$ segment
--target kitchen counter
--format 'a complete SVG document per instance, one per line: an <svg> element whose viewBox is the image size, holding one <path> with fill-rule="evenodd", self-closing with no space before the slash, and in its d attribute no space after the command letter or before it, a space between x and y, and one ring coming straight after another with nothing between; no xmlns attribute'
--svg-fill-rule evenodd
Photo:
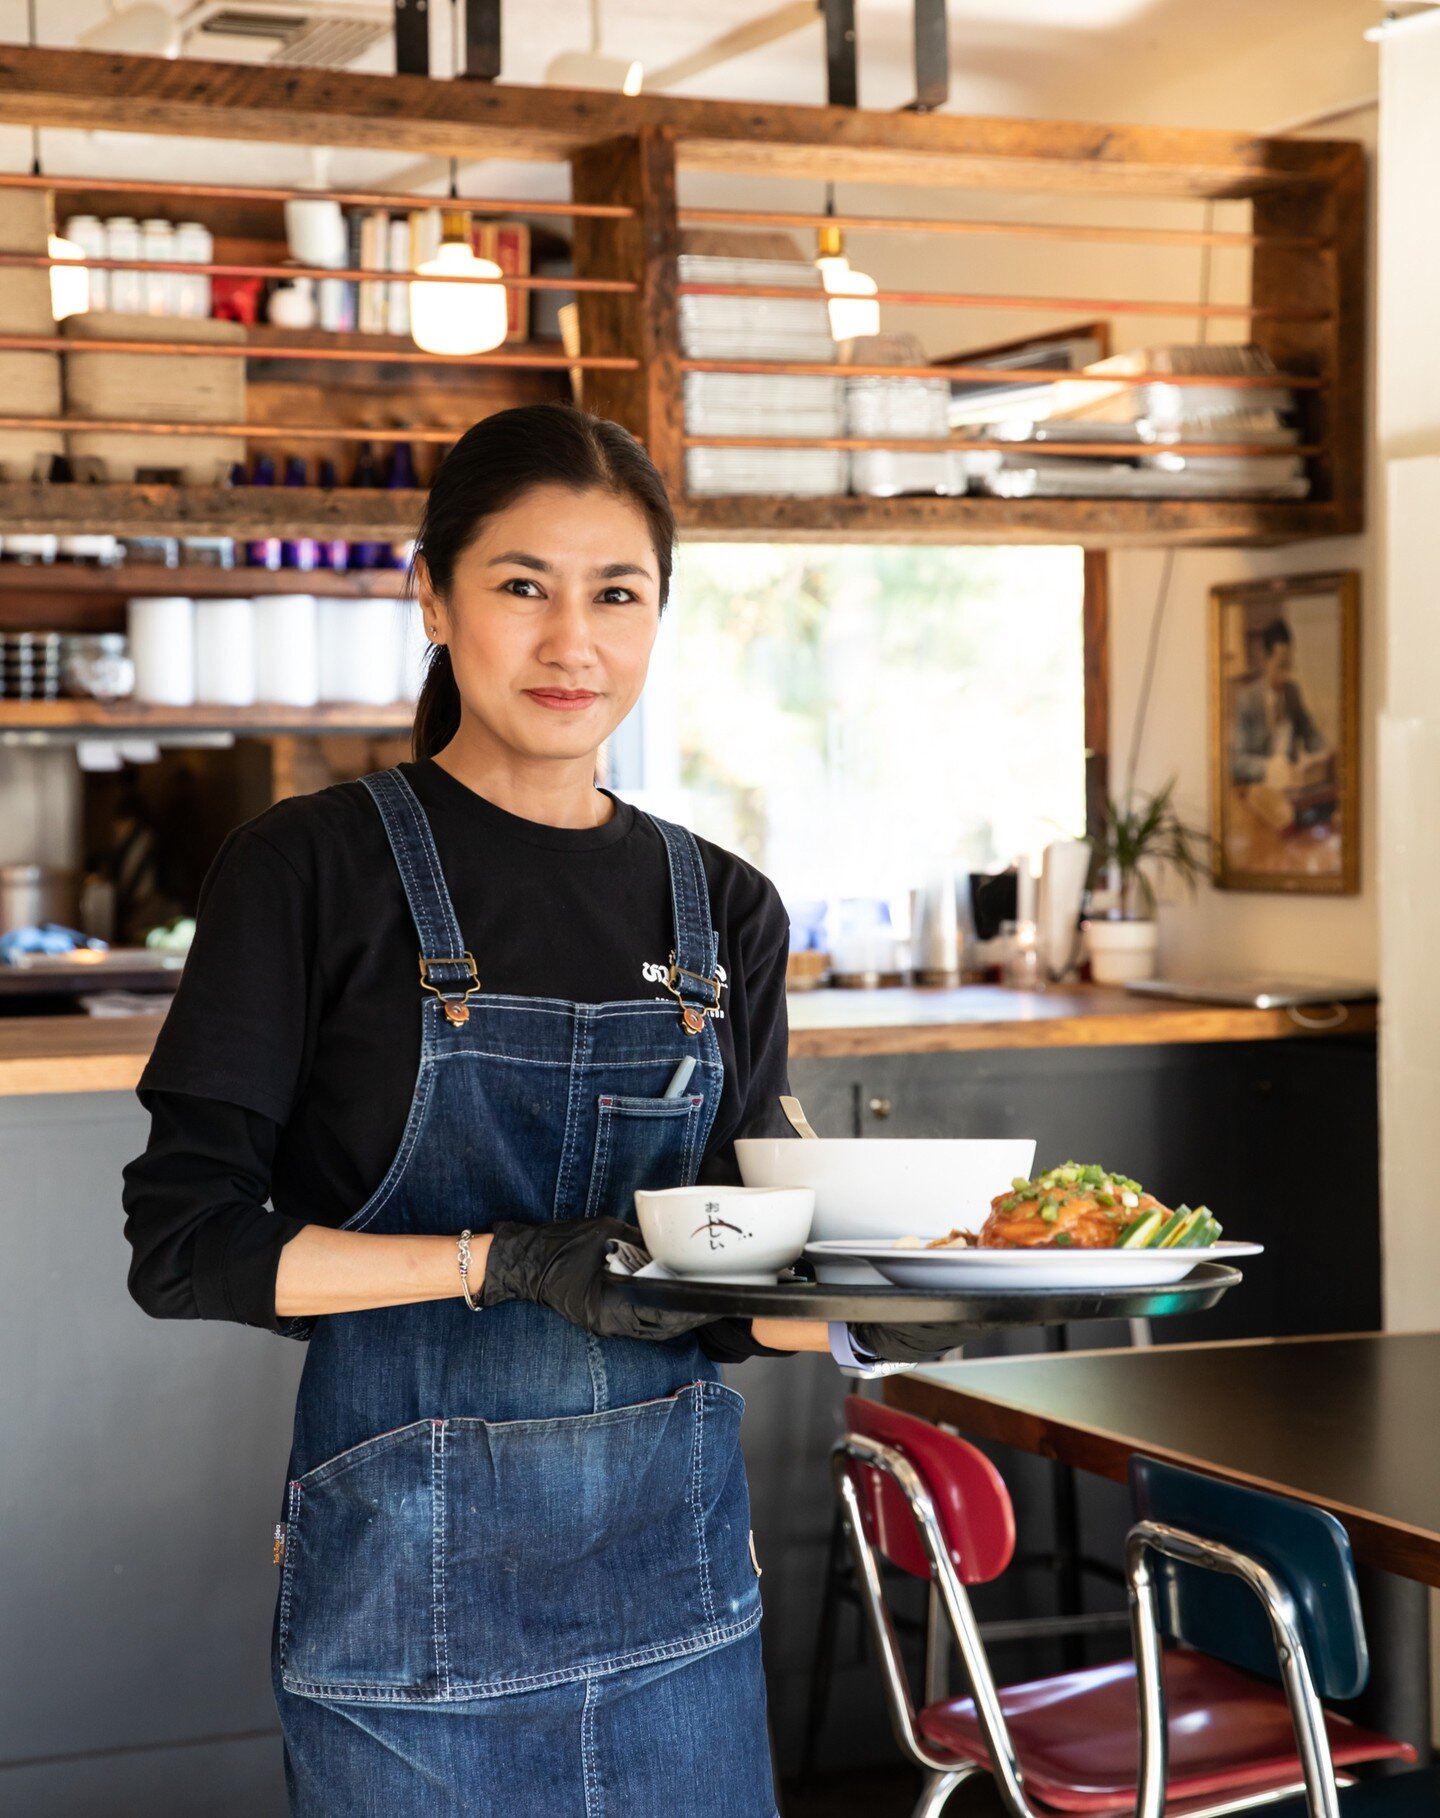
<svg viewBox="0 0 1440 1818"><path fill-rule="evenodd" d="M1330 1033L1373 1034L1378 1021L1376 1004L1353 1004L1334 1010L1322 1006L1301 1011L1240 1009L1137 997L1115 988L1076 986L1027 993L994 986L970 985L954 989L819 990L790 995L791 1056L805 1058L1257 1041ZM163 1012L110 1019L75 1015L0 1017L0 1096L133 1089L151 1049Z"/></svg>
<svg viewBox="0 0 1440 1818"><path fill-rule="evenodd" d="M1185 1043L1247 1042L1326 1033L1373 1034L1378 1024L1375 1003L1309 1007L1296 1012L1207 1005L1137 996L1115 987L1077 985L1030 992L985 985L968 985L953 989L820 990L790 995L791 1056L811 1058L1012 1049L1128 1046Z"/></svg>

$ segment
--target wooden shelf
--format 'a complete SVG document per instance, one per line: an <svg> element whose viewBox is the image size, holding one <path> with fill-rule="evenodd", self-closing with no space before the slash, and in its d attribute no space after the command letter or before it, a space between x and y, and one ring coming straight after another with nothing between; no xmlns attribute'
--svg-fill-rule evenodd
<svg viewBox="0 0 1440 1818"><path fill-rule="evenodd" d="M677 517L682 533L697 540L957 543L1070 543L1092 548L1176 545L1274 544L1344 534L1351 529L1335 504L1323 501L1044 499L743 495L678 499ZM19 531L249 537L299 535L399 541L415 536L424 494L347 490L0 484L0 524ZM242 569L105 570L0 564L0 592L179 593L205 597L281 592L398 596L404 576L397 570L337 574Z"/></svg>
<svg viewBox="0 0 1440 1818"><path fill-rule="evenodd" d="M1365 155L1357 142L1144 127L596 93L0 46L0 123L341 147L388 143L413 155L569 163L580 347L601 369L585 373L585 406L624 424L647 445L689 536L754 540L1066 543L1102 547L1273 544L1354 533L1364 527ZM1249 284L1235 299L1095 297L1081 275L1064 297L895 290L881 279L879 295L918 303L1096 315L1240 315L1283 383L1293 383L1312 500L686 497L685 374L735 364L681 357L681 291L730 287L678 285L682 209L676 174L696 168L744 177L827 179L959 196L968 191L1060 198L1049 221L910 221L907 229L1234 243L1249 256ZM245 422L266 440L348 464L357 435L446 436L507 405L570 395L564 355L552 342L504 349L489 362L427 362L403 338L320 335L259 327L242 348L249 381ZM326 536L399 542L415 534L424 492L105 485L52 487L0 483L0 530ZM1077 196L1154 200L1243 199L1247 232L1159 224L1102 227L1071 222ZM277 255L278 191L224 190L237 256ZM176 182L175 205L193 213L211 191ZM765 214L734 209L707 211L758 226ZM308 440L333 424L327 444Z"/></svg>
<svg viewBox="0 0 1440 1818"><path fill-rule="evenodd" d="M294 487L183 487L143 484L48 484L0 483L0 529L36 533L256 537L266 535L396 541L414 537L426 494L418 490Z"/></svg>
<svg viewBox="0 0 1440 1818"><path fill-rule="evenodd" d="M687 498L677 511L682 530L691 540L726 540L872 543L1075 544L1094 549L1164 545L1272 544L1342 534L1336 506L1324 502L1179 500L938 498L845 496L810 498L754 495Z"/></svg>
<svg viewBox="0 0 1440 1818"><path fill-rule="evenodd" d="M264 704L248 708L213 705L173 707L130 701L112 703L74 699L46 701L0 700L0 731L133 732L137 734L196 731L230 731L242 736L261 736L272 733L323 734L345 732L409 732L414 717L413 703L404 702L383 706L328 704L299 708Z"/></svg>
<svg viewBox="0 0 1440 1818"><path fill-rule="evenodd" d="M333 571L270 570L242 567L224 569L193 563L170 568L147 564L125 564L108 569L61 561L47 565L0 561L0 595L86 595L119 600L142 596L171 595L195 598L222 598L293 594L348 598L401 598L405 586L405 571L396 569Z"/></svg>

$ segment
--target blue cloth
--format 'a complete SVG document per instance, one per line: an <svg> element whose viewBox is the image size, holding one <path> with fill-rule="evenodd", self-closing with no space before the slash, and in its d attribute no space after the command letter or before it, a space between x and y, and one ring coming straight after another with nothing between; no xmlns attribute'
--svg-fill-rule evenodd
<svg viewBox="0 0 1440 1818"><path fill-rule="evenodd" d="M20 953L63 954L80 948L107 950L108 943L96 937L87 937L83 932L61 924L50 922L39 925L25 925L10 930L0 937L0 962L11 964Z"/></svg>
<svg viewBox="0 0 1440 1818"><path fill-rule="evenodd" d="M286 1323L310 1343L299 1391L282 1526L283 1559L271 1664L295 1818L531 1813L634 1818L775 1818L758 1644L760 1604L738 1430L743 1403L690 1335L666 1342L597 1338L531 1302L508 1302L473 1315L460 1298ZM724 1072L712 1020L694 1014L708 1002L717 948L698 848L687 830L656 820L669 852L680 999L585 1003L496 995L476 990L425 813L400 770L364 777L382 816L427 964L416 984L423 1047L409 1117L389 1172L344 1228L389 1233L482 1233L500 1219L633 1218L634 1190L692 1182L718 1102ZM687 1092L660 1096L684 1055L698 1061Z"/></svg>

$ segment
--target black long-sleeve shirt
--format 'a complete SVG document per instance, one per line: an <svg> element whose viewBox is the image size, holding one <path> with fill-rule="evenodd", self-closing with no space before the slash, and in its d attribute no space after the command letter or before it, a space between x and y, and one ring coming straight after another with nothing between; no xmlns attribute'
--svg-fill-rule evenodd
<svg viewBox="0 0 1440 1818"><path fill-rule="evenodd" d="M281 802L229 835L202 886L195 937L179 987L136 1092L152 1119L147 1149L124 1169L125 1230L133 1249L129 1289L155 1317L224 1318L278 1331L273 1292L281 1248L307 1223L341 1226L382 1180L402 1134L420 1058L414 927L379 815L358 781ZM649 821L617 797L613 817L600 828L564 829L525 820L494 806L434 762L402 766L428 816L466 945L488 990L596 1003L655 994L641 968L667 958L674 943L664 842ZM726 983L717 1030L726 1070L721 1100L699 1174L703 1180L736 1180L735 1137L787 1133L777 1100L786 1087L785 971L789 924L775 886L742 859L702 839L700 845ZM701 1337L711 1355L732 1359L764 1350L748 1337L748 1322L722 1322Z"/></svg>

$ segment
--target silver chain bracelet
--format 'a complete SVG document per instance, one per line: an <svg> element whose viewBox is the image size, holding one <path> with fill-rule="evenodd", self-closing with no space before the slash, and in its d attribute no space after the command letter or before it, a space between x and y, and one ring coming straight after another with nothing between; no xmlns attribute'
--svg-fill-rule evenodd
<svg viewBox="0 0 1440 1818"><path fill-rule="evenodd" d="M471 1313L480 1312L483 1307L472 1298L468 1277L468 1272L471 1259L471 1230L465 1229L460 1233L458 1241L458 1265L464 1299Z"/></svg>

